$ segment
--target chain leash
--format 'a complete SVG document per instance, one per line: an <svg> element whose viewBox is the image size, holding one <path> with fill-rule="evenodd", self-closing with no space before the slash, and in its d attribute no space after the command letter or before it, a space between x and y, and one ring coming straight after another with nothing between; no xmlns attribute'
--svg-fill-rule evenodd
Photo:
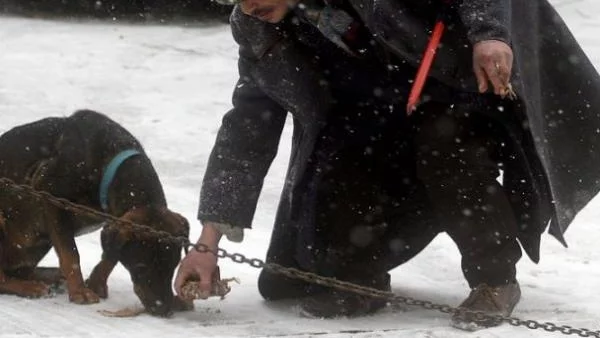
<svg viewBox="0 0 600 338"><path fill-rule="evenodd" d="M491 320L498 323L505 322L513 326L520 327L525 327L531 329L542 329L548 332L561 333L567 335L577 335L581 337L596 337L600 338L600 330L595 331L584 328L576 328L566 325L560 325L550 322L541 322L534 320L525 320L514 317L497 315L490 315L480 311L475 311L454 307L444 304L438 304L430 301L420 300L409 297L397 295L393 293L355 284L329 277L324 277L314 273L300 270L295 268L291 268L272 263L265 263L263 260L255 258L249 258L242 254L238 253L229 253L226 249L219 248L216 252L212 251L206 246L202 244L196 244L188 243L189 247L201 252L208 252L215 255L220 258L226 258L240 264L246 264L258 269L263 268L275 273L281 274L287 277L301 280L311 283L369 297L386 299L391 304L398 305L402 304L424 308L429 310L433 310L452 315L457 313L474 315L477 320Z"/></svg>
<svg viewBox="0 0 600 338"><path fill-rule="evenodd" d="M201 244L192 244L188 238L175 236L168 232L154 229L148 226L121 219L112 215L75 203L63 198L58 198L47 192L37 190L28 185L18 184L7 178L0 178L0 185L1 191L9 190L18 193L24 193L75 214L98 218L108 222L104 227L119 227L141 232L148 236L152 236L158 240L179 245L187 249L191 248L200 252L208 252L220 258L225 258L239 264L246 264L258 269L266 269L272 272L291 278L364 296L385 299L391 304L414 306L453 315L458 313L474 315L476 320L491 320L498 323L504 322L517 327L524 327L535 330L542 329L548 332L561 333L565 335L576 335L580 337L593 337L600 338L600 330L592 330L584 328L576 328L566 325L560 325L550 322L541 322L534 320L525 320L510 316L490 315L480 311L474 311L407 297L369 287L363 286L301 270L287 267L272 263L267 263L257 258L249 258L240 253L229 253L226 249L218 248L216 252Z"/></svg>

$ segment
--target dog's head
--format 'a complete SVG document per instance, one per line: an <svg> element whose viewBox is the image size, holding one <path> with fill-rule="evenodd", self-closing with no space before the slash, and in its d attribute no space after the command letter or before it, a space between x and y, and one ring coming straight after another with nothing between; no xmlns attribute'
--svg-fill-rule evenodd
<svg viewBox="0 0 600 338"><path fill-rule="evenodd" d="M171 283L175 270L181 259L182 245L164 237L141 230L127 227L119 227L118 225L102 229L101 239L105 258L120 263L129 271L134 287L134 291L148 312L153 315L162 316L168 316L174 311L183 309L184 304L180 304L179 298L174 296ZM148 226L156 230L165 231L174 236L189 238L189 222L182 216L166 208L138 208L130 211L123 215L121 219Z"/></svg>

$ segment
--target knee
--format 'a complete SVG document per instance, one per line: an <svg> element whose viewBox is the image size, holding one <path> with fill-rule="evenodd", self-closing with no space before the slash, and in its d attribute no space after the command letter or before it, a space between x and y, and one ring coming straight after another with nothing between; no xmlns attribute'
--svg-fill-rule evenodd
<svg viewBox="0 0 600 338"><path fill-rule="evenodd" d="M265 300L270 301L299 298L306 296L308 289L308 285L304 282L286 277L282 275L271 272L263 268L259 276L258 283L258 289L259 293Z"/></svg>

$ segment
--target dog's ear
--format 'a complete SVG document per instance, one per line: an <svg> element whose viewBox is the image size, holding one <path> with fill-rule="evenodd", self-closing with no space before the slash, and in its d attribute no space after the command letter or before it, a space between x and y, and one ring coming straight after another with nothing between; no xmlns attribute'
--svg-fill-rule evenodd
<svg viewBox="0 0 600 338"><path fill-rule="evenodd" d="M115 263L119 261L121 257L121 252L124 245L130 240L131 236L131 231L117 228L113 226L109 226L104 228L101 232L101 242L103 251L102 258Z"/></svg>
<svg viewBox="0 0 600 338"><path fill-rule="evenodd" d="M182 237L189 240L190 227L187 219L182 215L167 208L164 208L160 211L163 219L168 219L175 220L170 222L168 231L172 234L177 237ZM182 247L184 257L189 252L188 247L184 245Z"/></svg>
<svg viewBox="0 0 600 338"><path fill-rule="evenodd" d="M188 220L180 214L169 209L165 207L159 210L160 218L164 220L166 228L162 230L166 230L175 236L188 238L190 229Z"/></svg>
<svg viewBox="0 0 600 338"><path fill-rule="evenodd" d="M189 239L189 236L190 228L188 220L180 214L175 212L172 212L173 216L174 215L177 220L178 224L178 228L174 230L174 235L180 237L184 237L185 239ZM189 252L189 248L186 246L184 244L182 248L183 252L183 256L186 256Z"/></svg>
<svg viewBox="0 0 600 338"><path fill-rule="evenodd" d="M173 214L177 220L178 222L178 227L179 228L175 229L174 234L177 236L181 236L187 238L189 237L190 228L188 220L180 214L175 212L173 212Z"/></svg>

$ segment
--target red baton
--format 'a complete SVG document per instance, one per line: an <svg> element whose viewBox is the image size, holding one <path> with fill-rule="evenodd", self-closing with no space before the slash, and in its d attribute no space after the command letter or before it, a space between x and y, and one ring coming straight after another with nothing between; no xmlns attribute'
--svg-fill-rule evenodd
<svg viewBox="0 0 600 338"><path fill-rule="evenodd" d="M429 72L437 49L439 45L445 26L443 20L438 20L435 25L432 34L425 50L423 58L420 64L408 98L407 109L407 114L410 116L414 110L415 110Z"/></svg>

